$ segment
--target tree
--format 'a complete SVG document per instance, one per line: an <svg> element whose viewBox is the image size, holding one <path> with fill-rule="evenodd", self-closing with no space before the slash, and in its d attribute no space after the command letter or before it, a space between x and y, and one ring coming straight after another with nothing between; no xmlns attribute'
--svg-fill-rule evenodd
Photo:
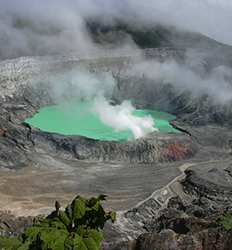
<svg viewBox="0 0 232 250"><path fill-rule="evenodd" d="M80 196L77 196L70 205L69 204L63 212L60 208L60 205L57 201L55 205L56 210L50 214L47 218L43 220L39 223L27 229L19 239L11 238L4 238L0 239L0 245L1 249L18 250L92 250L100 250L103 238L102 229L107 221L115 222L116 218L116 212L105 212L102 206L101 202L105 200L107 196L101 195L95 198L86 199Z"/></svg>

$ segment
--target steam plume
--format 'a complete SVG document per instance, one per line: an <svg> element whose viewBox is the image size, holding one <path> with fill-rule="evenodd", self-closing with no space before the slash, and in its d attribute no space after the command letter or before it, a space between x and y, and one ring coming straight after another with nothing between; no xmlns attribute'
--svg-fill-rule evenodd
<svg viewBox="0 0 232 250"><path fill-rule="evenodd" d="M155 127L154 121L151 116L137 117L132 113L136 110L129 101L125 101L120 105L111 105L109 100L112 96L113 90L116 85L115 81L111 74L107 73L103 73L95 74L84 71L69 71L64 74L60 74L57 76L50 76L49 81L53 98L56 103L63 102L72 99L78 99L84 101L94 100L92 112L97 113L103 123L112 128L117 132L128 130L132 132L133 135L136 139L144 136L154 131L159 131L153 127Z"/></svg>
<svg viewBox="0 0 232 250"><path fill-rule="evenodd" d="M95 99L94 112L98 113L102 122L111 127L117 132L123 131L126 130L130 130L133 134L135 139L142 137L143 137L147 134L155 131L159 131L153 126L155 125L153 120L151 116L141 117L137 117L132 113L136 110L135 109L131 104L130 102L126 101L125 101L120 105L113 106L108 103L105 98L101 98L99 97Z"/></svg>
<svg viewBox="0 0 232 250"><path fill-rule="evenodd" d="M232 99L232 75L231 68L224 66L218 66L212 69L211 73L206 73L201 76L200 73L195 72L191 67L186 64L182 66L173 60L164 61L163 63L153 60L151 61L145 61L137 64L131 69L127 73L131 76L144 76L149 79L151 79L154 84L159 83L168 84L172 84L179 92L188 91L195 97L199 97L203 95L208 95L212 100L216 104L228 104Z"/></svg>

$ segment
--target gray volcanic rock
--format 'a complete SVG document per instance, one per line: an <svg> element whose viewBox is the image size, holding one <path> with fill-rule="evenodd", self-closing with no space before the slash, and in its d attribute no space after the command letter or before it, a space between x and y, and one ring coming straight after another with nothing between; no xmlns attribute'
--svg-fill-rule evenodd
<svg viewBox="0 0 232 250"><path fill-rule="evenodd" d="M99 141L82 137L74 136L62 136L62 135L33 131L31 137L35 143L39 145L41 141L45 143L41 146L49 150L49 148L60 155L65 154L80 160L85 160L116 161L129 162L142 163L169 162L192 157L198 149L191 139L185 136L167 135L152 134L146 138L139 139L134 141L122 142L115 142ZM49 141L49 146L45 144Z"/></svg>
<svg viewBox="0 0 232 250"><path fill-rule="evenodd" d="M125 212L124 216L127 221L124 226L126 225L127 232L131 237L137 231L142 232L139 237L134 236L135 240L126 242L122 240L120 243L115 243L114 247L105 249L117 249L121 243L125 249L171 249L175 250L184 249L191 249L195 250L200 249L217 249L230 250L232 245L231 236L231 231L226 231L221 222L223 215L232 213L232 195L231 190L232 186L231 175L231 159L223 160L210 161L203 163L196 163L185 172L186 176L181 182L177 180L169 186L162 189L156 192L144 202L133 209ZM130 228L133 232L129 233ZM169 192L173 193L170 196ZM175 197L176 194L180 195Z"/></svg>
<svg viewBox="0 0 232 250"><path fill-rule="evenodd" d="M229 212L226 207L218 209L215 209L213 213L206 212L211 208L206 206L207 203L204 203L203 199L194 201L192 204L184 205L179 197L171 198L168 204L168 208L160 211L159 216L154 220L149 222L146 226L147 233L142 234L134 243L134 247L130 249L147 249L170 249L174 250L185 249L213 249L227 250L231 249L232 242L231 237L231 231L227 231L222 226L220 222L224 212ZM208 203L212 206L211 202Z"/></svg>
<svg viewBox="0 0 232 250"><path fill-rule="evenodd" d="M230 104L215 104L208 96L202 95L196 97L187 91L180 90L172 83L165 84L158 82L154 84L152 80L142 76L128 76L121 67L129 68L142 59L138 55L143 54L145 58L152 59L162 62L167 59L174 60L181 64L188 63L189 43L187 38L183 49L172 43L170 37L174 37L173 41L179 39L172 34L166 33L167 41L171 48L159 48L142 51L135 51L135 55L111 58L104 55L100 58L79 59L76 55L68 56L24 58L0 62L0 168L18 170L23 167L32 165L37 167L46 166L50 170L49 174L54 178L48 179L46 170L42 179L42 184L38 181L33 187L32 192L36 196L37 204L42 203L38 186L43 185L42 190L48 200L57 195L53 189L60 185L58 192L66 195L79 189L78 185L86 182L85 193L98 192L107 188L114 189L119 189L114 198L117 202L126 203L128 198L141 202L126 211L119 212L119 220L114 227L109 225L108 235L105 244L105 249L127 249L129 244L131 249L213 249L213 245L218 249L230 250L231 242L231 233L224 230L217 220L222 214L231 210L232 195L231 184L231 166L232 138L231 134L232 110ZM54 100L49 90L49 76L59 76L69 71L83 69L92 72L111 72L117 83L112 98L116 104L130 98L136 107L158 109L177 115L175 127L183 133L171 134L160 134L154 133L139 140L124 142L113 142L99 141L77 136L67 136L44 132L30 126L24 122L25 118L32 116L42 107L54 104ZM221 64L231 68L230 47L219 44L201 37L200 47L204 48L203 52L198 48L190 48L199 53L202 58L200 65L193 65L194 70L205 74ZM9 200L13 189L20 184L21 179L16 176L16 180L8 183L14 183L10 191L4 185L4 199ZM169 176L172 168L174 173L168 181L158 185L152 194L150 186L162 179L161 175ZM73 175L75 167L79 175L83 178L82 182L77 178L69 178L68 171L71 166L73 167L69 174ZM43 184L49 180L54 180L57 176L59 183L55 183L47 190L48 185ZM54 168L58 165L65 168L63 177L59 168L55 174L49 168ZM102 162L106 163L110 162L116 165L103 167L96 164ZM166 170L156 177L158 166ZM23 205L27 206L28 199L32 199L29 191ZM124 191L117 186L122 184L129 187ZM72 182L69 186L62 186L67 180ZM186 179L180 184L186 168ZM144 200L142 194L146 191L148 198ZM86 169L92 163L97 167ZM139 165L139 174L135 175L130 174L137 171ZM33 174L29 174L24 180L29 180ZM139 178L144 185L146 190L142 189ZM213 48L215 53L208 54ZM86 165L76 164L83 161ZM110 168L111 173L107 172L106 168ZM134 240L127 244L129 238ZM117 180L113 174L117 172ZM179 198L172 199L177 194ZM134 169L129 171L126 167ZM62 178L68 176L66 180ZM18 200L14 201L17 205Z"/></svg>
<svg viewBox="0 0 232 250"><path fill-rule="evenodd" d="M31 217L15 217L13 214L1 211L0 214L0 236L18 236L22 234L26 228L32 226L39 218L38 219Z"/></svg>
<svg viewBox="0 0 232 250"><path fill-rule="evenodd" d="M224 232L219 229L208 229L199 232L192 235L177 235L174 231L170 230L165 230L158 234L157 233L141 235L136 242L135 250L151 250L155 249L164 250L184 250L188 249L192 250L203 249L211 250L215 249L220 250L230 250L232 242L231 241L231 232Z"/></svg>
<svg viewBox="0 0 232 250"><path fill-rule="evenodd" d="M221 206L225 207L230 205L231 207L232 201L232 186L231 165L231 161L222 165L219 163L215 163L205 167L204 165L199 164L199 167L192 169L186 170L186 178L183 182L183 186L188 193L194 194L200 197L204 197L213 201Z"/></svg>

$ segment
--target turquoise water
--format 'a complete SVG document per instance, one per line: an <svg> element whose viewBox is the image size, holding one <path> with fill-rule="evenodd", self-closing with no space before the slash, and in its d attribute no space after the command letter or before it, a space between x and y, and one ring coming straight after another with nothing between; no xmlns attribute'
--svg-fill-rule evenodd
<svg viewBox="0 0 232 250"><path fill-rule="evenodd" d="M41 108L38 113L34 115L34 117L26 119L25 123L26 122L34 127L38 128L44 131L62 134L65 135L78 135L100 140L116 141L123 140L133 139L133 135L131 131L127 130L119 132L101 122L99 116L91 111L93 107L94 103L92 102L80 102L73 102L62 104ZM155 120L155 127L158 128L161 133L176 133L178 132L168 123L176 117L168 113L152 110L145 110L139 109L134 111L134 115L138 117L143 117L149 115Z"/></svg>

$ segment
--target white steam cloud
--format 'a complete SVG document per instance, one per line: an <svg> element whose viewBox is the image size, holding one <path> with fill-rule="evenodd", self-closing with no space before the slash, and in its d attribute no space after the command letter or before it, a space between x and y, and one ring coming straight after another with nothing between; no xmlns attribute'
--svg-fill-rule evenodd
<svg viewBox="0 0 232 250"><path fill-rule="evenodd" d="M166 1L154 0L152 1L148 0L140 1L128 0L130 4L131 9L132 9L130 13L135 15L138 19L142 20L148 24L155 23L166 25L172 25L178 28L201 33L221 42L228 44L232 44L232 34L231 30L232 16L232 2L227 0L164 0Z"/></svg>
<svg viewBox="0 0 232 250"><path fill-rule="evenodd" d="M104 95L107 99L112 97L113 90L115 86L115 81L111 73L91 73L85 70L70 70L70 71L58 74L52 75L48 75L47 78L42 80L48 82L50 89L51 96L53 97L54 102L62 102L73 99L88 100L93 100L96 95Z"/></svg>
<svg viewBox="0 0 232 250"><path fill-rule="evenodd" d="M224 66L218 66L214 68L211 72L201 76L200 74L191 69L191 67L187 65L181 65L173 60L163 62L153 61L146 61L137 64L131 69L126 73L132 76L146 76L146 78L151 79L153 83L172 84L180 93L184 91L189 91L195 97L199 97L203 95L207 95L217 104L225 104L232 101L232 73L231 68Z"/></svg>
<svg viewBox="0 0 232 250"><path fill-rule="evenodd" d="M117 132L125 131L126 130L130 130L133 134L135 139L143 137L149 133L156 131L159 129L154 128L155 124L153 118L150 116L142 117L138 117L133 114L135 109L129 101L125 101L120 105L111 106L104 97L98 97L95 99L95 103L93 111L98 113L102 122L107 125L113 128Z"/></svg>
<svg viewBox="0 0 232 250"><path fill-rule="evenodd" d="M157 0L146 0L142 1L126 0L114 1L116 0L49 0L0 0L0 58L10 58L20 56L66 53L74 51L82 56L92 54L97 52L99 48L93 43L86 29L84 20L87 18L100 17L102 21L108 24L116 19L122 20L136 24L136 22L143 23L147 25L154 25L159 24L176 26L178 28L202 33L217 40L228 44L232 44L232 34L231 30L232 16L232 3L227 0L167 0L163 1Z"/></svg>

